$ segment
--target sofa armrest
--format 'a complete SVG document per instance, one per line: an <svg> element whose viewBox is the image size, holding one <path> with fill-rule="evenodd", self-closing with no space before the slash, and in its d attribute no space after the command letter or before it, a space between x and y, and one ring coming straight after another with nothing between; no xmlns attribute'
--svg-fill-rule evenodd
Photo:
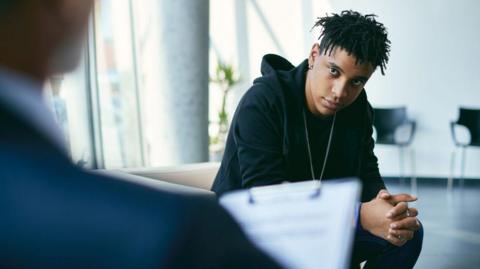
<svg viewBox="0 0 480 269"><path fill-rule="evenodd" d="M199 195L214 198L216 194L211 191L199 188L172 183L141 176L127 173L122 171L116 170L95 170L94 173L98 173L106 175L114 178L119 180L123 180L155 189L163 191L175 193L179 194L194 195Z"/></svg>
<svg viewBox="0 0 480 269"><path fill-rule="evenodd" d="M163 181L176 184L193 187L209 191L220 166L220 163L216 162L208 162L206 163L200 163L181 165L169 167L138 168L121 169L122 172L139 176Z"/></svg>

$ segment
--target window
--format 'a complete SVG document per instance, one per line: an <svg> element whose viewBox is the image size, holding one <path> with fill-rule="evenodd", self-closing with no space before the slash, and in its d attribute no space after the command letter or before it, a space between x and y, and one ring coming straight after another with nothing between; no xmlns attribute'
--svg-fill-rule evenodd
<svg viewBox="0 0 480 269"><path fill-rule="evenodd" d="M127 0L104 0L96 2L94 22L95 34L95 42L97 94L99 108L100 136L105 168L132 167L143 166L143 144L141 130L141 121L136 70L133 29L131 9L131 2Z"/></svg>
<svg viewBox="0 0 480 269"><path fill-rule="evenodd" d="M58 123L64 132L67 148L71 153L72 160L81 166L91 168L96 166L93 142L92 129L89 112L88 79L87 59L85 57L78 68L72 73L61 76L57 76L50 78L46 86L46 98L52 109L55 117Z"/></svg>
<svg viewBox="0 0 480 269"><path fill-rule="evenodd" d="M115 168L170 165L179 161L165 151L166 146L175 150L180 145L165 145L165 137L169 138L165 132L168 128L169 113L163 114L167 120L159 120L159 99L163 100L164 89L160 86L163 78L158 68L158 60L162 52L158 50L162 42L158 22L159 3L155 0L102 0L96 1L90 27L85 59L75 72L51 78L48 87L47 95L58 122L63 129L73 160L78 163L90 168Z"/></svg>

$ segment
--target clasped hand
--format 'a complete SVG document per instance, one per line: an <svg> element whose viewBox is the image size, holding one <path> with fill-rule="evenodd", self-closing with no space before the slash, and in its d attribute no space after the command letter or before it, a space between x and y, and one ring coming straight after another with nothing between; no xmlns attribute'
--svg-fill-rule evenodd
<svg viewBox="0 0 480 269"><path fill-rule="evenodd" d="M420 223L417 218L418 212L416 208L408 208L408 202L412 202L417 200L416 196L408 194L399 194L393 195L383 188L374 199L361 205L360 218L362 227L373 234L386 240L396 246L402 246L409 240L413 238L414 234L420 227Z"/></svg>

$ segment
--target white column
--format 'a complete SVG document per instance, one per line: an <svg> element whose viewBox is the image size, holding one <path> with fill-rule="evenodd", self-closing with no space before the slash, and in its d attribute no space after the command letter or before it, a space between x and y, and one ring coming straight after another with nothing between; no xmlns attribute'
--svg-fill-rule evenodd
<svg viewBox="0 0 480 269"><path fill-rule="evenodd" d="M208 161L208 96L209 32L209 0L158 0L156 7L154 20L156 33L158 37L158 51L151 56L156 57L156 92L153 96L155 100L148 100L149 106L148 124L155 125L149 127L148 139L149 143L147 152L150 156L150 164L156 166Z"/></svg>
<svg viewBox="0 0 480 269"><path fill-rule="evenodd" d="M242 79L232 92L233 98L233 102L229 102L229 113L230 117L232 117L236 108L238 103L248 89L251 85L250 62L249 42L248 27L247 4L247 0L235 0L234 4L235 12L235 28L237 39L238 70Z"/></svg>

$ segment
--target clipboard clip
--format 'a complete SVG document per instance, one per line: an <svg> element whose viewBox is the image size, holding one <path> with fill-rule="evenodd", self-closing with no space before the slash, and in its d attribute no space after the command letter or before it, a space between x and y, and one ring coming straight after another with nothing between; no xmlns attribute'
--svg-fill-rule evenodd
<svg viewBox="0 0 480 269"><path fill-rule="evenodd" d="M313 180L314 188L313 186L313 190L310 186L307 192L307 194L309 199L317 199L321 194L321 181L317 180ZM256 199L254 192L257 190L261 191L269 188L273 186L265 186L263 187L256 187L248 189L248 202L249 204L253 204L258 203L258 199ZM287 187L291 184L288 182L284 182L277 186L278 190L275 190L275 194L280 195L284 194L282 193L287 193L291 191L300 191L298 190L291 190ZM261 193L265 195L272 194L272 192L268 192L264 193ZM303 189L302 192L305 192L305 189Z"/></svg>

